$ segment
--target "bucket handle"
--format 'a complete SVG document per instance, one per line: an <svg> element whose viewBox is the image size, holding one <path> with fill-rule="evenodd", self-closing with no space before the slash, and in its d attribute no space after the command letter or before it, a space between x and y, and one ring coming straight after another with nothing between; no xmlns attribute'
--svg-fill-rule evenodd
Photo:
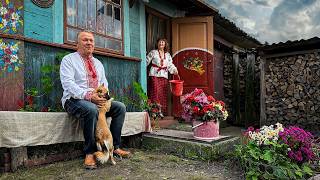
<svg viewBox="0 0 320 180"><path fill-rule="evenodd" d="M203 122L201 123L200 123L194 126L192 126L192 130L204 124L204 122Z"/></svg>
<svg viewBox="0 0 320 180"><path fill-rule="evenodd" d="M173 75L172 78L174 81L174 77L177 76L178 76L178 80L180 80L180 77L178 73L177 75Z"/></svg>

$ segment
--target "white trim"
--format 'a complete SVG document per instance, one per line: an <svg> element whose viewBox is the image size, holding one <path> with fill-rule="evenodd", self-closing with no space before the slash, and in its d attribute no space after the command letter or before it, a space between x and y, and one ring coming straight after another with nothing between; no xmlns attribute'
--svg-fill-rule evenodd
<svg viewBox="0 0 320 180"><path fill-rule="evenodd" d="M183 51L188 50L199 50L207 52L211 54L212 56L213 54L213 52L212 52L207 49L200 48L194 47L187 47L189 48L185 48L181 49L173 54L172 58L174 58L174 56Z"/></svg>

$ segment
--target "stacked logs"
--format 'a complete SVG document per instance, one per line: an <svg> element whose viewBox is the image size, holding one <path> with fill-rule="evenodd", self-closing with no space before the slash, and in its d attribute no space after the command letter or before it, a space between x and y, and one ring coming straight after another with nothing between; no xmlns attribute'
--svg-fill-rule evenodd
<svg viewBox="0 0 320 180"><path fill-rule="evenodd" d="M320 128L320 53L310 53L312 54L299 55L279 58L267 59L266 64L265 81L266 95L265 99L266 107L266 118L267 124L273 124L277 122L280 122L286 125L297 125L315 133L319 132Z"/></svg>

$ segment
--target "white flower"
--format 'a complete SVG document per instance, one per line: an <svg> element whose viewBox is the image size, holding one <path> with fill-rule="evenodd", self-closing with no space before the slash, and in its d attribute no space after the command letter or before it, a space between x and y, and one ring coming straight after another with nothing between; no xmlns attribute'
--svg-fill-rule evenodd
<svg viewBox="0 0 320 180"><path fill-rule="evenodd" d="M20 17L16 12L13 12L11 15L11 19L14 20L18 21Z"/></svg>
<svg viewBox="0 0 320 180"><path fill-rule="evenodd" d="M11 55L11 57L10 61L13 63L17 62L18 58L18 56L16 55Z"/></svg>
<svg viewBox="0 0 320 180"><path fill-rule="evenodd" d="M6 19L2 19L2 23L4 27L6 27L8 23Z"/></svg>
<svg viewBox="0 0 320 180"><path fill-rule="evenodd" d="M5 7L0 7L0 14L3 15L7 14L8 11L7 10Z"/></svg>
<svg viewBox="0 0 320 180"><path fill-rule="evenodd" d="M0 49L3 49L3 51L6 47L5 43L1 42L0 43Z"/></svg>

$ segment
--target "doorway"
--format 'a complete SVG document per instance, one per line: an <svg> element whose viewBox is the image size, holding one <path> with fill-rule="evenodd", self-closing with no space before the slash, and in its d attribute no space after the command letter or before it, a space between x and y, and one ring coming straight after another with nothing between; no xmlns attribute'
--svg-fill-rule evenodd
<svg viewBox="0 0 320 180"><path fill-rule="evenodd" d="M147 55L151 50L158 48L156 46L157 40L160 38L166 38L169 44L169 48L171 47L171 17L167 16L160 12L146 6L146 38L147 46L146 44L147 53L146 51ZM166 116L171 116L172 112L172 98L171 93L168 92L167 101L168 105L167 110L167 114L164 115ZM149 65L147 69L147 75L149 71ZM169 52L171 55L171 49L169 49Z"/></svg>

